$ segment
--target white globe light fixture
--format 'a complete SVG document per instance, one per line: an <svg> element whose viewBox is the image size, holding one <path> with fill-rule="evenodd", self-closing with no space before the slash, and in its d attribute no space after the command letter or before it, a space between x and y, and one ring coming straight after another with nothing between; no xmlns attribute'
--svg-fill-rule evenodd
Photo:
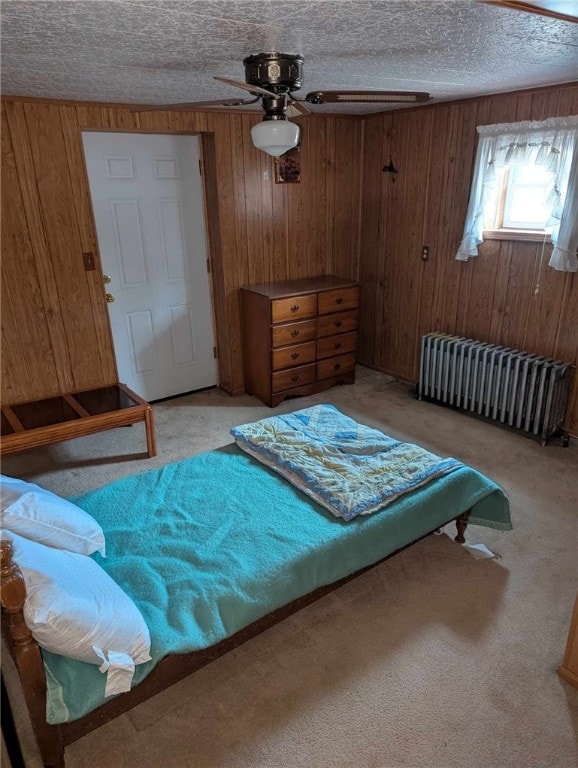
<svg viewBox="0 0 578 768"><path fill-rule="evenodd" d="M299 126L285 119L267 119L266 119L252 127L251 131L252 141L255 147L273 156L279 156L297 146L299 140L300 130Z"/></svg>

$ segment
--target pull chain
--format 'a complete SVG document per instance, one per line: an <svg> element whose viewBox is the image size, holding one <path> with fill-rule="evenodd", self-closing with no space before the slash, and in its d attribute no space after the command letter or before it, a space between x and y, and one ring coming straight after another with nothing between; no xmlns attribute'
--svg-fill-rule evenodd
<svg viewBox="0 0 578 768"><path fill-rule="evenodd" d="M540 281L542 270L543 262L547 233L544 234L541 251L539 266L539 272L534 291L534 295L538 294L540 290Z"/></svg>

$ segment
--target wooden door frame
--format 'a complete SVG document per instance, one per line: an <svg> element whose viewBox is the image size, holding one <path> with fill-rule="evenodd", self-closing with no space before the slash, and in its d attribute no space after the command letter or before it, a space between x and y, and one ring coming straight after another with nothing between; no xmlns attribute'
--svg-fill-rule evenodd
<svg viewBox="0 0 578 768"><path fill-rule="evenodd" d="M217 289L224 295L223 266L220 242L220 224L216 170L215 143L214 133L195 131L180 131L176 130L121 128L87 128L79 126L77 137L81 147L86 188L90 205L91 224L96 245L95 261L96 269L101 274L101 283L104 278L86 159L82 133L107 133L157 135L173 135L198 137L201 163L201 183L203 194L203 213L205 226L207 266L213 335L215 347L217 381L215 385L232 395L238 393L223 385L222 380L220 349L226 348L224 338L228 324L225 320L222 324L216 310L218 306L226 308L226 302L216 302ZM113 355L116 374L118 381L118 368L109 312L106 306L104 290L102 296L102 308L106 314L110 345Z"/></svg>

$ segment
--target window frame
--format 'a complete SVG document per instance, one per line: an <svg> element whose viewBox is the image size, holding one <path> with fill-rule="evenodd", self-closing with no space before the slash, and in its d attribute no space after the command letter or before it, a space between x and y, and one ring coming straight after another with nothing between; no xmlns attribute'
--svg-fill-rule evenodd
<svg viewBox="0 0 578 768"><path fill-rule="evenodd" d="M512 166L505 166L499 170L501 174L497 196L495 203L493 220L488 222L489 226L483 230L483 235L484 239L495 240L509 240L531 242L542 242L551 243L551 237L545 228L517 227L507 227L503 225L504 214L508 189L511 178Z"/></svg>
<svg viewBox="0 0 578 768"><path fill-rule="evenodd" d="M550 117L540 121L530 120L511 123L498 123L475 126L478 137L470 186L470 191L462 235L454 258L463 263L480 255L480 246L485 241L484 232L491 232L489 223L485 220L495 186L495 169L513 159L522 161L527 158L544 165L555 174L555 187L547 202L553 204L550 218L547 223L553 248L548 265L557 271L568 272L578 272L578 230L576 226L578 219L578 115ZM520 240L525 235L530 239L547 241L547 235L531 231L527 233L497 231L497 236L511 241ZM503 157L499 153L503 150L507 151Z"/></svg>

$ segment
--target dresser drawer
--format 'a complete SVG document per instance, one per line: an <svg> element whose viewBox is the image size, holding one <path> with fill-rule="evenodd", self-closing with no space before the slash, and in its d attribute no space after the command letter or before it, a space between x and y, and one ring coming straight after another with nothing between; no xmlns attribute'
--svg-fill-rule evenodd
<svg viewBox="0 0 578 768"><path fill-rule="evenodd" d="M301 344L277 349L272 352L272 369L276 371L293 366L298 366L315 361L316 357L316 342L312 341L305 344Z"/></svg>
<svg viewBox="0 0 578 768"><path fill-rule="evenodd" d="M317 363L317 379L324 379L350 372L355 369L356 358L354 353L351 353L322 360Z"/></svg>
<svg viewBox="0 0 578 768"><path fill-rule="evenodd" d="M318 313L321 315L329 314L338 311L352 309L358 307L359 297L359 287L351 287L342 289L320 292L318 300Z"/></svg>
<svg viewBox="0 0 578 768"><path fill-rule="evenodd" d="M274 348L310 341L316 339L317 329L317 321L314 319L296 323L284 324L286 325L273 326L271 330L272 340L272 345Z"/></svg>
<svg viewBox="0 0 578 768"><path fill-rule="evenodd" d="M318 338L351 331L356 330L358 326L358 313L356 309L355 311L343 312L319 317L317 323L317 334Z"/></svg>
<svg viewBox="0 0 578 768"><path fill-rule="evenodd" d="M309 294L305 295L273 300L271 303L271 318L273 324L303 319L316 316L317 310L317 294Z"/></svg>
<svg viewBox="0 0 578 768"><path fill-rule="evenodd" d="M272 392L280 392L284 390L314 382L316 373L316 367L314 363L309 365L299 367L277 372L272 374Z"/></svg>
<svg viewBox="0 0 578 768"><path fill-rule="evenodd" d="M337 355L341 355L350 352L354 352L356 348L357 332L351 332L334 336L328 337L318 340L317 345L317 358L322 359Z"/></svg>

